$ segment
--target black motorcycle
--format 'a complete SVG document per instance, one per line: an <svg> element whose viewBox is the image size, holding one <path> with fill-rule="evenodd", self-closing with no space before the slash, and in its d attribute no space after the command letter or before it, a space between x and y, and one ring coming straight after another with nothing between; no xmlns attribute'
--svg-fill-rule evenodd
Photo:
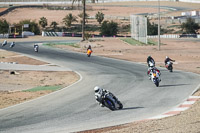
<svg viewBox="0 0 200 133"><path fill-rule="evenodd" d="M116 110L122 109L123 107L122 103L114 96L110 93L106 93L103 97L103 103L102 104L108 108L113 111Z"/></svg>
<svg viewBox="0 0 200 133"><path fill-rule="evenodd" d="M34 46L34 51L37 52L38 52L39 48L39 47L36 43Z"/></svg>
<svg viewBox="0 0 200 133"><path fill-rule="evenodd" d="M173 72L173 63L174 62L171 61L167 62L168 63L164 66L171 72Z"/></svg>

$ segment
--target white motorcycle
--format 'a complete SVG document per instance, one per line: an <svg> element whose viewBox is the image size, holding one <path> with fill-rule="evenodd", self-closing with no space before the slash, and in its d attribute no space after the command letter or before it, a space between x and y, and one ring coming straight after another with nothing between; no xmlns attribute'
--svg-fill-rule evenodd
<svg viewBox="0 0 200 133"><path fill-rule="evenodd" d="M158 72L154 69L153 68L150 72L150 76L151 80L156 86L157 88L159 86L159 82L162 80L160 80L160 76L159 72Z"/></svg>

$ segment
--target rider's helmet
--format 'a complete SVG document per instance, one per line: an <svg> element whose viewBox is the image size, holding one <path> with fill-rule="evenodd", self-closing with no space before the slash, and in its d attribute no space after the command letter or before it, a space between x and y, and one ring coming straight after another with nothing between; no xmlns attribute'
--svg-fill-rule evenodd
<svg viewBox="0 0 200 133"><path fill-rule="evenodd" d="M98 93L99 92L101 88L97 86L94 88L95 93Z"/></svg>
<svg viewBox="0 0 200 133"><path fill-rule="evenodd" d="M150 55L147 57L150 58L152 56Z"/></svg>
<svg viewBox="0 0 200 133"><path fill-rule="evenodd" d="M168 57L169 56L166 56L166 60Z"/></svg>

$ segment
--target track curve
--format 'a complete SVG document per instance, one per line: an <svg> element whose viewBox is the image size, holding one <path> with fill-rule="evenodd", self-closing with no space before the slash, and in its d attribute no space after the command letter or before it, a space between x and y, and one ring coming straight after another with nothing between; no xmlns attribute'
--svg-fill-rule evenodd
<svg viewBox="0 0 200 133"><path fill-rule="evenodd" d="M160 87L156 87L148 78L146 74L147 67L144 65L126 61L114 59L95 56L87 57L86 54L78 53L52 48L41 46L39 53L34 53L32 43L16 43L16 46L12 49L5 47L4 49L18 52L29 56L65 67L77 72L82 76L82 80L74 85L51 94L16 106L0 110L0 132L5 133L15 133L22 132L20 133L44 132L72 132L103 127L126 123L151 117L161 114L167 111L181 103L191 95L199 84L200 79L199 75L187 72L177 71L170 73L164 69L161 69L162 82L160 83ZM111 111L106 108L102 108L97 105L95 101L93 89L96 85L109 90L115 94L124 105L124 109L117 111Z"/></svg>

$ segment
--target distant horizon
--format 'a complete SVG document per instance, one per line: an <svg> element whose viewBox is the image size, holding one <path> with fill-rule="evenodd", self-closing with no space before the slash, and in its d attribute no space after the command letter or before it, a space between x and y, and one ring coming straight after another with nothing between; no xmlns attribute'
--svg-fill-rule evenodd
<svg viewBox="0 0 200 133"><path fill-rule="evenodd" d="M3 4L3 5L18 4L24 5L25 4L71 4L72 2L72 0L8 0L10 1L6 0L0 0L0 5ZM143 1L143 2L147 1L145 2L154 1L158 1L158 0L98 0L98 3L102 3L115 2L119 2L134 1L141 2ZM185 2L196 3L200 3L200 0L159 0L160 1L179 2ZM91 2L91 0L86 0L87 2ZM77 2L78 1L74 2L77 3Z"/></svg>

